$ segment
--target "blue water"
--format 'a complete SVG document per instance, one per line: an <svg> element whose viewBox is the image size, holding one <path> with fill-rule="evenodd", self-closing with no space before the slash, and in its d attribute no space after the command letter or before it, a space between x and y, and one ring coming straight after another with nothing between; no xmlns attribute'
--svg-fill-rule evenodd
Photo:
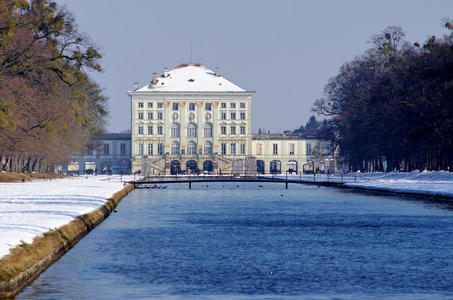
<svg viewBox="0 0 453 300"><path fill-rule="evenodd" d="M192 185L192 191L184 184L169 185L165 190L135 190L120 203L117 213L112 215L22 292L16 299L300 299L453 299L453 210L447 205L414 199L361 194L338 189L313 186L291 185L286 191L283 184L243 184L226 184Z"/></svg>

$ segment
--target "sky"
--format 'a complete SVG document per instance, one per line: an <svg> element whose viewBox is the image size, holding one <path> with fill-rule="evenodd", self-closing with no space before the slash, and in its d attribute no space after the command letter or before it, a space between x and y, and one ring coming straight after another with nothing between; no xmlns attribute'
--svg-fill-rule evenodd
<svg viewBox="0 0 453 300"><path fill-rule="evenodd" d="M314 101L322 97L325 84L338 73L341 65L359 55L369 48L372 35L379 33L388 26L402 26L408 41L422 43L431 35L442 36L448 33L441 22L445 18L453 18L453 0L319 0L305 1L301 0L257 1L234 0L222 1L213 0L165 1L143 0L56 0L57 4L64 5L74 15L80 31L85 33L101 48L103 73L92 73L91 77L104 89L104 93L109 99L109 116L107 132L120 132L130 129L130 99L126 92L132 90L134 81L143 85L151 81L153 71L161 75L164 67L172 68L180 64L189 62L192 43L192 63L201 63L213 70L218 66L222 75L244 89L257 92L253 99L252 126L255 133L261 128L275 133L295 129L305 124L311 115Z"/></svg>

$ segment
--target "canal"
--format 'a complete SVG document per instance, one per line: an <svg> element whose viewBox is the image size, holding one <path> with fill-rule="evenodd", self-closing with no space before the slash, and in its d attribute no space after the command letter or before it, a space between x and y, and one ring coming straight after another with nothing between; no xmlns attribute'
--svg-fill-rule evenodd
<svg viewBox="0 0 453 300"><path fill-rule="evenodd" d="M453 211L446 205L419 200L363 194L340 189L291 184L286 191L283 184L271 183L263 184L251 183L219 184L193 184L191 190L184 184L173 184L164 189L135 190L123 200L112 215L18 295L16 299L269 299L444 299L453 296Z"/></svg>

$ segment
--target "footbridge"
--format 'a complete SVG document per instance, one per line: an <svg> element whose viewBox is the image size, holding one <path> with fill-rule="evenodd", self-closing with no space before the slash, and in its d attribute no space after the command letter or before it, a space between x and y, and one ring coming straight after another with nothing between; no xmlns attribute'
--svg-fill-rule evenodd
<svg viewBox="0 0 453 300"><path fill-rule="evenodd" d="M319 186L343 186L343 179L339 177L334 177L330 178L328 177L321 179L315 176L306 176L302 177L281 175L279 176L266 175L260 176L234 175L162 175L160 176L147 176L139 180L130 181L126 182L132 184L137 188L162 188L158 185L174 183L187 183L190 190L192 187L192 183L199 183L222 182L229 183L247 182L270 183L279 183L284 184L287 190L289 184L315 184Z"/></svg>

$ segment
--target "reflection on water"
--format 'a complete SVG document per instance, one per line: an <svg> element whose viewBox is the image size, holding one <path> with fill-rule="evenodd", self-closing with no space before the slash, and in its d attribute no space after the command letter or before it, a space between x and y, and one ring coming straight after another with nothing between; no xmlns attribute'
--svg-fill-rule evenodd
<svg viewBox="0 0 453 300"><path fill-rule="evenodd" d="M117 213L110 217L22 292L16 299L129 299L171 298L184 299L301 299L380 299L447 298L453 295L453 212L423 202L402 200L398 198L347 193L334 189L292 185L287 191L282 184L238 184L226 184L192 185L192 190L188 190L186 185L169 185L167 189L135 190L121 202Z"/></svg>

